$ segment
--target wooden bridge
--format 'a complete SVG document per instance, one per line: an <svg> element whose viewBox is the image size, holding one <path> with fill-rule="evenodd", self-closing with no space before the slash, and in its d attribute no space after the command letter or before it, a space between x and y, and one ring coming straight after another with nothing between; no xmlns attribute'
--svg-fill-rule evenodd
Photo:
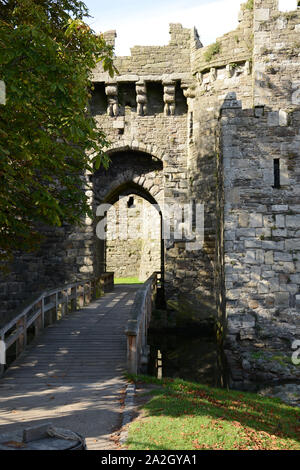
<svg viewBox="0 0 300 470"><path fill-rule="evenodd" d="M121 425L122 398L126 385L124 371L137 372L145 357L148 329L158 278L154 273L144 285L118 285L113 287L113 273L107 273L99 279L79 282L41 294L34 302L29 305L12 321L0 330L0 338L8 354L13 349L17 357L0 379L0 435L51 421L56 426L76 431L86 438L88 449L108 449L112 447L109 437L112 431ZM110 291L103 295L103 291Z"/></svg>

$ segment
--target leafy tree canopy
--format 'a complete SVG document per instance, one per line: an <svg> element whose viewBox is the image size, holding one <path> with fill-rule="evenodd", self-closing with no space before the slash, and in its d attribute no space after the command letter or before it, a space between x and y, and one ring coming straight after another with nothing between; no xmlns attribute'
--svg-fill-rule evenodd
<svg viewBox="0 0 300 470"><path fill-rule="evenodd" d="M105 41L102 35L97 35L82 21L89 14L84 3L78 0L0 0L0 79L6 83L7 98L6 105L0 105L0 259L9 259L15 250L27 251L36 248L41 237L36 227L40 223L59 227L62 223L77 223L89 210L87 198L83 189L83 176L85 172L108 162L103 150L107 143L103 132L96 128L95 121L86 111L92 85L91 74L98 61L102 61L104 69L113 75L113 49Z"/></svg>

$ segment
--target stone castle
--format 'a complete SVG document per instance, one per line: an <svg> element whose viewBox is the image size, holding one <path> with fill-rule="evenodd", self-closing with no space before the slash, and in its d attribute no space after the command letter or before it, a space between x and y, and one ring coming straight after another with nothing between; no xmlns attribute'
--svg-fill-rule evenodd
<svg viewBox="0 0 300 470"><path fill-rule="evenodd" d="M170 308L188 321L217 324L219 338L223 338L225 351L230 368L230 382L232 386L254 390L258 383L300 383L300 370L292 361L293 345L300 337L300 13L297 0L292 12L280 12L277 0L250 0L241 6L238 28L218 39L214 44L203 48L196 30L185 29L179 24L170 24L170 43L166 46L132 47L131 56L114 58L119 73L113 79L99 67L93 75L95 89L90 107L91 112L112 143L108 150L111 161L108 171L101 169L89 176L88 193L95 210L101 203L116 204L120 196L128 202L144 200L160 207L193 202L204 204L205 237L203 247L195 251L188 248L189 240L183 239L149 241L148 249L136 248L147 263L152 250L153 267L159 265L164 276L166 300ZM8 278L0 284L3 315L16 308L27 292L36 292L38 288L100 273L109 268L125 275L129 272L122 269L126 252L132 250L125 243L122 249L113 238L106 244L95 236L95 221L87 219L85 226L77 229L67 227L47 231L48 238L38 254L19 257ZM106 40L113 45L117 33L110 31L105 34ZM135 251L132 259L137 264Z"/></svg>

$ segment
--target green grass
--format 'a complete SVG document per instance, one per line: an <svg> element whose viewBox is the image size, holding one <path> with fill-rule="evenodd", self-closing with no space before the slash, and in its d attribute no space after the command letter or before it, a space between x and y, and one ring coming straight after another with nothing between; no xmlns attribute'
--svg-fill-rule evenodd
<svg viewBox="0 0 300 470"><path fill-rule="evenodd" d="M117 278L114 280L114 284L143 284L142 280L141 282L137 277L129 277L125 278Z"/></svg>
<svg viewBox="0 0 300 470"><path fill-rule="evenodd" d="M300 450L300 409L287 406L277 399L266 398L255 394L211 388L206 386L177 379L158 379L141 376L135 377L131 376L132 381L153 383L162 386L152 392L153 398L143 406L144 413L142 417L131 423L126 446L131 450L201 450L205 449L216 450Z"/></svg>
<svg viewBox="0 0 300 470"><path fill-rule="evenodd" d="M254 0L249 0L244 4L242 6L243 9L253 10L254 8Z"/></svg>
<svg viewBox="0 0 300 470"><path fill-rule="evenodd" d="M210 62L214 57L216 55L220 53L221 49L221 43L217 41L216 42L207 47L207 48L204 54L204 58L206 62Z"/></svg>

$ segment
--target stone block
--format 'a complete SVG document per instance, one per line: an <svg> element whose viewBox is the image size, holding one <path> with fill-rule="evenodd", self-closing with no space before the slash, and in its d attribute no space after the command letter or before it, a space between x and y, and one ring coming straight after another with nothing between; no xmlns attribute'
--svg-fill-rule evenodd
<svg viewBox="0 0 300 470"><path fill-rule="evenodd" d="M268 265L272 265L274 262L274 258L273 251L269 251L265 253L265 264Z"/></svg>
<svg viewBox="0 0 300 470"><path fill-rule="evenodd" d="M240 228L239 230L238 228L236 232L237 238L249 238L253 237L253 239L256 235L255 229L253 228Z"/></svg>
<svg viewBox="0 0 300 470"><path fill-rule="evenodd" d="M260 264L264 264L264 251L262 250L256 250L256 261Z"/></svg>
<svg viewBox="0 0 300 470"><path fill-rule="evenodd" d="M246 330L251 329L255 327L255 319L252 315L246 314L242 315L232 315L228 316L228 330L229 334L240 333L241 330Z"/></svg>
<svg viewBox="0 0 300 470"><path fill-rule="evenodd" d="M267 122L269 127L277 127L279 124L279 112L277 111L273 111L268 113L268 117Z"/></svg>
<svg viewBox="0 0 300 470"><path fill-rule="evenodd" d="M258 289L258 293L261 294L265 294L269 293L269 282L267 281L260 281L257 287Z"/></svg>
<svg viewBox="0 0 300 470"><path fill-rule="evenodd" d="M270 9L266 8L255 8L254 11L254 20L260 22L268 21L270 18Z"/></svg>
<svg viewBox="0 0 300 470"><path fill-rule="evenodd" d="M287 240L285 242L285 250L290 251L300 251L300 240L298 237L297 239L293 239Z"/></svg>
<svg viewBox="0 0 300 470"><path fill-rule="evenodd" d="M239 214L239 226L242 228L247 228L249 224L249 214L245 212L243 212Z"/></svg>
<svg viewBox="0 0 300 470"><path fill-rule="evenodd" d="M263 223L262 214L250 214L250 227L262 227L263 225Z"/></svg>
<svg viewBox="0 0 300 470"><path fill-rule="evenodd" d="M282 110L279 110L279 125L282 126L287 126L288 124L288 113Z"/></svg>
<svg viewBox="0 0 300 470"><path fill-rule="evenodd" d="M282 252L274 252L274 261L282 261L287 262L292 261L292 255L290 253Z"/></svg>
<svg viewBox="0 0 300 470"><path fill-rule="evenodd" d="M275 292L274 296L275 300L275 307L280 308L278 307L284 308L288 308L289 306L290 298L290 294L287 292Z"/></svg>
<svg viewBox="0 0 300 470"><path fill-rule="evenodd" d="M241 290L239 289L229 289L231 290L227 290L226 295L227 299L230 300L238 300L241 296Z"/></svg>
<svg viewBox="0 0 300 470"><path fill-rule="evenodd" d="M275 212L284 212L288 211L289 208L288 205L272 205L272 211Z"/></svg>
<svg viewBox="0 0 300 470"><path fill-rule="evenodd" d="M283 215L276 215L275 219L275 223L276 227L283 228L285 227L285 216Z"/></svg>
<svg viewBox="0 0 300 470"><path fill-rule="evenodd" d="M300 227L300 215L287 215L286 218L286 227L290 228L294 228L299 229Z"/></svg>
<svg viewBox="0 0 300 470"><path fill-rule="evenodd" d="M256 264L256 255L255 251L246 251L245 262L245 263L252 264Z"/></svg>

